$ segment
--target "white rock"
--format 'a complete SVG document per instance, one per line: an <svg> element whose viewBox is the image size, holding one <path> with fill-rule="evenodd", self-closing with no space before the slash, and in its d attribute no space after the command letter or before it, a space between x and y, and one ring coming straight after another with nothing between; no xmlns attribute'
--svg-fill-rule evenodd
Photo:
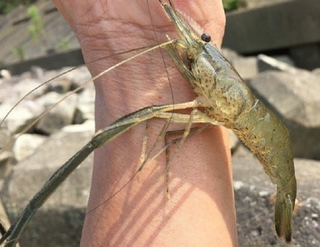
<svg viewBox="0 0 320 247"><path fill-rule="evenodd" d="M55 132L65 126L72 124L74 117L76 109L77 99L77 94L72 94L61 102L59 104L49 111L47 115L40 120L36 126L36 129L42 132L50 134ZM55 92L51 92L38 99L37 98L37 103L42 104L48 109L61 99L63 96Z"/></svg>
<svg viewBox="0 0 320 247"><path fill-rule="evenodd" d="M46 137L40 135L32 134L23 134L17 139L13 147L13 149L14 155L17 161L20 161L27 157L35 152L35 151L46 139Z"/></svg>

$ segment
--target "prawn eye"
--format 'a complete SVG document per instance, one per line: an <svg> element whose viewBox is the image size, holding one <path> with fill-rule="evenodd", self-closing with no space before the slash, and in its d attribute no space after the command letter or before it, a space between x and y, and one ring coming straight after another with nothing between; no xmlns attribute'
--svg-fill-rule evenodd
<svg viewBox="0 0 320 247"><path fill-rule="evenodd" d="M207 42L207 43L211 41L211 36L209 34L205 33L204 32L201 36L202 41Z"/></svg>

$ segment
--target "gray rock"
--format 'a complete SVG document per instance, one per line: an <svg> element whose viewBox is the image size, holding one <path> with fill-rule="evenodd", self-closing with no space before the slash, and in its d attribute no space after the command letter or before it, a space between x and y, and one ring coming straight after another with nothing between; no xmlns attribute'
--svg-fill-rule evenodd
<svg viewBox="0 0 320 247"><path fill-rule="evenodd" d="M50 86L50 83L54 81L55 79L60 77L60 71L54 70L50 70L46 71L42 71L45 73L43 73L41 78L42 82L47 82Z"/></svg>
<svg viewBox="0 0 320 247"><path fill-rule="evenodd" d="M254 8L261 7L266 5L275 4L286 1L287 0L243 0L246 4L246 8Z"/></svg>
<svg viewBox="0 0 320 247"><path fill-rule="evenodd" d="M2 190L5 179L7 179L7 178L11 172L13 167L12 164L12 162L10 162L12 159L12 153L7 151L2 151L1 149L0 154L0 190Z"/></svg>
<svg viewBox="0 0 320 247"><path fill-rule="evenodd" d="M71 90L73 90L80 86L84 84L89 85L94 83L91 80L91 75L88 70L86 66L82 65L83 66L73 67L65 67L57 71L48 71L45 75L45 80L49 80L51 84L55 84L55 81L58 80L67 81L71 82L70 89Z"/></svg>
<svg viewBox="0 0 320 247"><path fill-rule="evenodd" d="M28 95L28 98L29 100L34 99L44 94L47 90L47 85L45 85L41 86L42 81L41 79L27 78L29 79L24 79L19 81L19 83L15 84L13 88L13 89L17 94L18 100L20 99L31 92L32 90L32 94Z"/></svg>
<svg viewBox="0 0 320 247"><path fill-rule="evenodd" d="M229 138L230 142L231 152L234 153L236 149L237 149L240 144L240 141L236 134L235 134L230 130L228 130L229 134Z"/></svg>
<svg viewBox="0 0 320 247"><path fill-rule="evenodd" d="M0 135L0 149L3 149L7 144L10 139L10 135L9 135L8 131L6 131L2 129L1 128Z"/></svg>
<svg viewBox="0 0 320 247"><path fill-rule="evenodd" d="M46 71L42 68L38 66L32 66L30 70L28 71L23 72L19 77L22 79L28 79L32 78L37 79L43 79L44 74L45 76Z"/></svg>
<svg viewBox="0 0 320 247"><path fill-rule="evenodd" d="M62 94L66 93L70 91L72 87L72 80L71 80L67 78L59 77L61 78L56 79L52 82L50 84L48 87L48 90L51 92L56 92L60 94Z"/></svg>
<svg viewBox="0 0 320 247"><path fill-rule="evenodd" d="M8 229L9 228L11 224L9 220L5 210L3 204L1 200L1 197L0 199L0 213L1 223L5 229ZM18 245L17 247L19 247Z"/></svg>
<svg viewBox="0 0 320 247"><path fill-rule="evenodd" d="M293 59L298 67L310 70L312 70L318 67L320 67L320 47L318 43L311 44L309 43L310 44L301 45L290 48L290 54Z"/></svg>
<svg viewBox="0 0 320 247"><path fill-rule="evenodd" d="M0 131L0 188L1 190L4 181L10 173L12 169L13 154L11 150L12 150L12 146L10 142L11 137L10 137L8 133L4 131Z"/></svg>
<svg viewBox="0 0 320 247"><path fill-rule="evenodd" d="M311 73L303 73L299 75L295 75L284 72L272 71L267 71L260 74L250 82L250 86L258 97L265 102L267 106L275 112L285 124L289 130L292 141L294 154L296 157L300 157L320 159L320 145L319 141L320 137L320 115L318 114L320 107L320 89L319 78Z"/></svg>
<svg viewBox="0 0 320 247"><path fill-rule="evenodd" d="M87 82L89 83L87 84L93 84L93 82L89 80L91 80L91 75L86 66L80 66L75 69L64 75L67 78L71 79L74 85L72 86L75 88ZM65 69L71 69L69 68L64 68L63 71L67 70ZM88 82L89 81L91 82Z"/></svg>
<svg viewBox="0 0 320 247"><path fill-rule="evenodd" d="M49 91L52 91L60 93L65 93L73 90L82 84L89 80L90 80L91 76L87 68L83 65L84 66L74 67L66 67L61 69L57 71L49 71L44 75L44 79L45 81L49 81ZM90 84L94 84L92 83L87 83Z"/></svg>
<svg viewBox="0 0 320 247"><path fill-rule="evenodd" d="M240 56L237 52L233 50L228 48L222 47L221 51L222 53L229 62L232 63L232 61L236 60Z"/></svg>
<svg viewBox="0 0 320 247"><path fill-rule="evenodd" d="M239 246L287 246L283 241L277 240L275 233L273 221L275 187L270 181L261 166L255 158L250 157L244 158L233 158L233 168L238 230ZM313 182L320 180L320 162L298 159L295 162L296 174L298 185L298 204L297 202L294 218L294 223L293 241L292 246L320 246L320 228L319 224L320 206L320 190L318 184Z"/></svg>
<svg viewBox="0 0 320 247"><path fill-rule="evenodd" d="M55 192L52 196L36 214L30 223L22 237L20 242L21 246L79 246L79 239L81 235L82 226L86 208L91 180L91 174L93 159L92 155L79 167L73 173ZM42 145L37 149L36 153L28 157L14 167L14 171L6 183L4 191L1 194L7 212L11 220L15 219L26 204L52 174L59 167L65 162L89 140L92 136L92 131L85 132L60 132L53 135Z"/></svg>
<svg viewBox="0 0 320 247"><path fill-rule="evenodd" d="M40 115L44 108L40 105L35 103L36 102L32 101L27 100L29 101L24 101L20 103L18 107L17 107L8 115L6 119L3 123L1 127L5 129L11 133L17 133L21 131L25 128L34 120ZM13 105L14 104L1 104L0 107L0 119L4 119L5 115L12 109Z"/></svg>
<svg viewBox="0 0 320 247"><path fill-rule="evenodd" d="M312 74L318 77L320 77L320 68L316 68L318 69L314 69L312 72Z"/></svg>
<svg viewBox="0 0 320 247"><path fill-rule="evenodd" d="M293 66L293 62L291 61L289 57L276 58L272 57L263 54L259 54L257 58L258 58L258 64L259 72L261 72L269 70L283 71L291 74L298 75L301 73L306 73L307 71L300 69L298 69Z"/></svg>
<svg viewBox="0 0 320 247"><path fill-rule="evenodd" d="M65 126L73 123L75 113L76 109L77 99L77 94L72 94L61 102L56 106L52 109L40 120L36 126L36 130L49 134L53 133ZM61 99L64 96L57 94L59 93L51 92L39 98L36 102L44 105L48 109Z"/></svg>
<svg viewBox="0 0 320 247"><path fill-rule="evenodd" d="M1 70L0 71L0 78L9 79L12 77L12 76L9 70L3 69ZM1 86L1 81L0 84Z"/></svg>
<svg viewBox="0 0 320 247"><path fill-rule="evenodd" d="M42 79L43 79L43 78L45 74L45 70L42 68L38 66L32 66L30 70L31 74L33 78Z"/></svg>
<svg viewBox="0 0 320 247"><path fill-rule="evenodd" d="M256 57L245 57L241 56L234 51L230 50L231 49L224 48L222 51L224 55L228 60L235 68L244 80L248 80L254 78L258 73L258 62Z"/></svg>
<svg viewBox="0 0 320 247"><path fill-rule="evenodd" d="M78 101L77 105L77 109L81 115L81 117L78 121L76 120L75 119L75 123L81 123L81 119L84 120L90 119L94 119L94 107L95 101L94 103L95 97L95 91L93 83L89 83L84 89L81 93L79 93Z"/></svg>
<svg viewBox="0 0 320 247"><path fill-rule="evenodd" d="M37 79L28 77L23 79L22 77L18 77L14 76L16 77L10 77L12 78L2 80L0 94L0 102L4 103L9 103L14 104L20 100L20 99L28 94L27 99L28 100L32 100L36 98L45 93L47 89L47 85L40 86L41 82L42 82L41 79ZM36 90L32 90L36 88L38 88ZM10 95L10 97L7 96Z"/></svg>
<svg viewBox="0 0 320 247"><path fill-rule="evenodd" d="M22 160L30 155L35 152L35 151L46 139L46 137L44 136L33 134L22 134L15 142L13 148L14 157L18 162Z"/></svg>
<svg viewBox="0 0 320 247"><path fill-rule="evenodd" d="M13 80L12 78L8 79L6 79L2 78L1 80L0 78L0 88L1 86L0 95L0 104L1 104L7 101L9 97L7 96L10 95L10 98L14 98L9 100L14 101L15 101L17 97L14 93L12 89Z"/></svg>
<svg viewBox="0 0 320 247"><path fill-rule="evenodd" d="M1 168L0 179L1 179L5 178L8 173L7 170L7 168L4 168L4 167L12 157L12 153L7 151L2 151L1 149L0 158L0 170Z"/></svg>
<svg viewBox="0 0 320 247"><path fill-rule="evenodd" d="M241 141L239 146L238 144L238 146L232 153L232 157L244 157L251 156L252 154L250 150L249 150Z"/></svg>
<svg viewBox="0 0 320 247"><path fill-rule="evenodd" d="M90 132L94 133L95 129L95 121L93 120L87 120L82 124L77 124L65 126L65 127L61 129L61 131L66 132Z"/></svg>

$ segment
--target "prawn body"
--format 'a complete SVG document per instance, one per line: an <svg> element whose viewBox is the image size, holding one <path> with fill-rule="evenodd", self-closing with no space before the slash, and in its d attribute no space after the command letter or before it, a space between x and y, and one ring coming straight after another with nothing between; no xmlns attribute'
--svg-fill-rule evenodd
<svg viewBox="0 0 320 247"><path fill-rule="evenodd" d="M177 47L181 49L186 53L187 57L186 61L183 61L173 47L168 47L167 50L174 62L178 64L178 68L198 96L197 99L198 105L205 109L200 115L202 114L213 119L213 123L220 124L234 131L243 142L255 155L262 165L266 174L270 177L271 181L277 185L277 193L275 207L275 226L277 234L279 238L283 237L286 242L291 242L292 236L292 215L296 194L296 180L295 176L292 150L288 131L282 122L260 101L256 98L250 89L232 66L217 49L215 45L209 44L210 36L205 33L201 36L186 23L183 15L175 10L172 3L169 5L160 1L167 15L175 28L181 39L177 41Z"/></svg>

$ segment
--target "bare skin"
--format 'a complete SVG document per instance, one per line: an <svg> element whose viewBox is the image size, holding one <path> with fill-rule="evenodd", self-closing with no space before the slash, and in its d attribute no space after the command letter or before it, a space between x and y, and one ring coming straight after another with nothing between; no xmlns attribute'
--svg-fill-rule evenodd
<svg viewBox="0 0 320 247"><path fill-rule="evenodd" d="M178 155L170 164L169 186L171 199L166 198L164 172L166 162L164 155L146 165L142 172L115 196L105 203L105 201L130 179L141 164L140 157L146 125L142 124L95 152L95 158L91 192L81 242L81 246L237 246L237 239L230 156L228 137L226 130L219 127L210 128L196 136L186 140ZM149 6L152 16L153 26L151 23L147 5L145 0L128 1L54 0L55 4L74 30L80 42L84 57L88 61L124 50L157 43L154 34L154 28L160 41L165 41L165 34L175 37L170 25L157 0L149 0ZM187 82L180 76L164 52L172 89L172 94L168 81L168 77L159 50L120 68L96 81L96 128L100 129L120 117L145 106L177 103L190 101L196 97ZM190 16L195 20L210 34L217 45L221 45L225 24L225 18L221 0L205 1L201 0L189 1L174 0L176 8ZM88 65L90 72L94 75L115 63L121 61L123 57L122 56ZM163 125L165 120L153 120L149 131L148 148L152 145ZM184 125L173 125L169 129L183 129Z"/></svg>

